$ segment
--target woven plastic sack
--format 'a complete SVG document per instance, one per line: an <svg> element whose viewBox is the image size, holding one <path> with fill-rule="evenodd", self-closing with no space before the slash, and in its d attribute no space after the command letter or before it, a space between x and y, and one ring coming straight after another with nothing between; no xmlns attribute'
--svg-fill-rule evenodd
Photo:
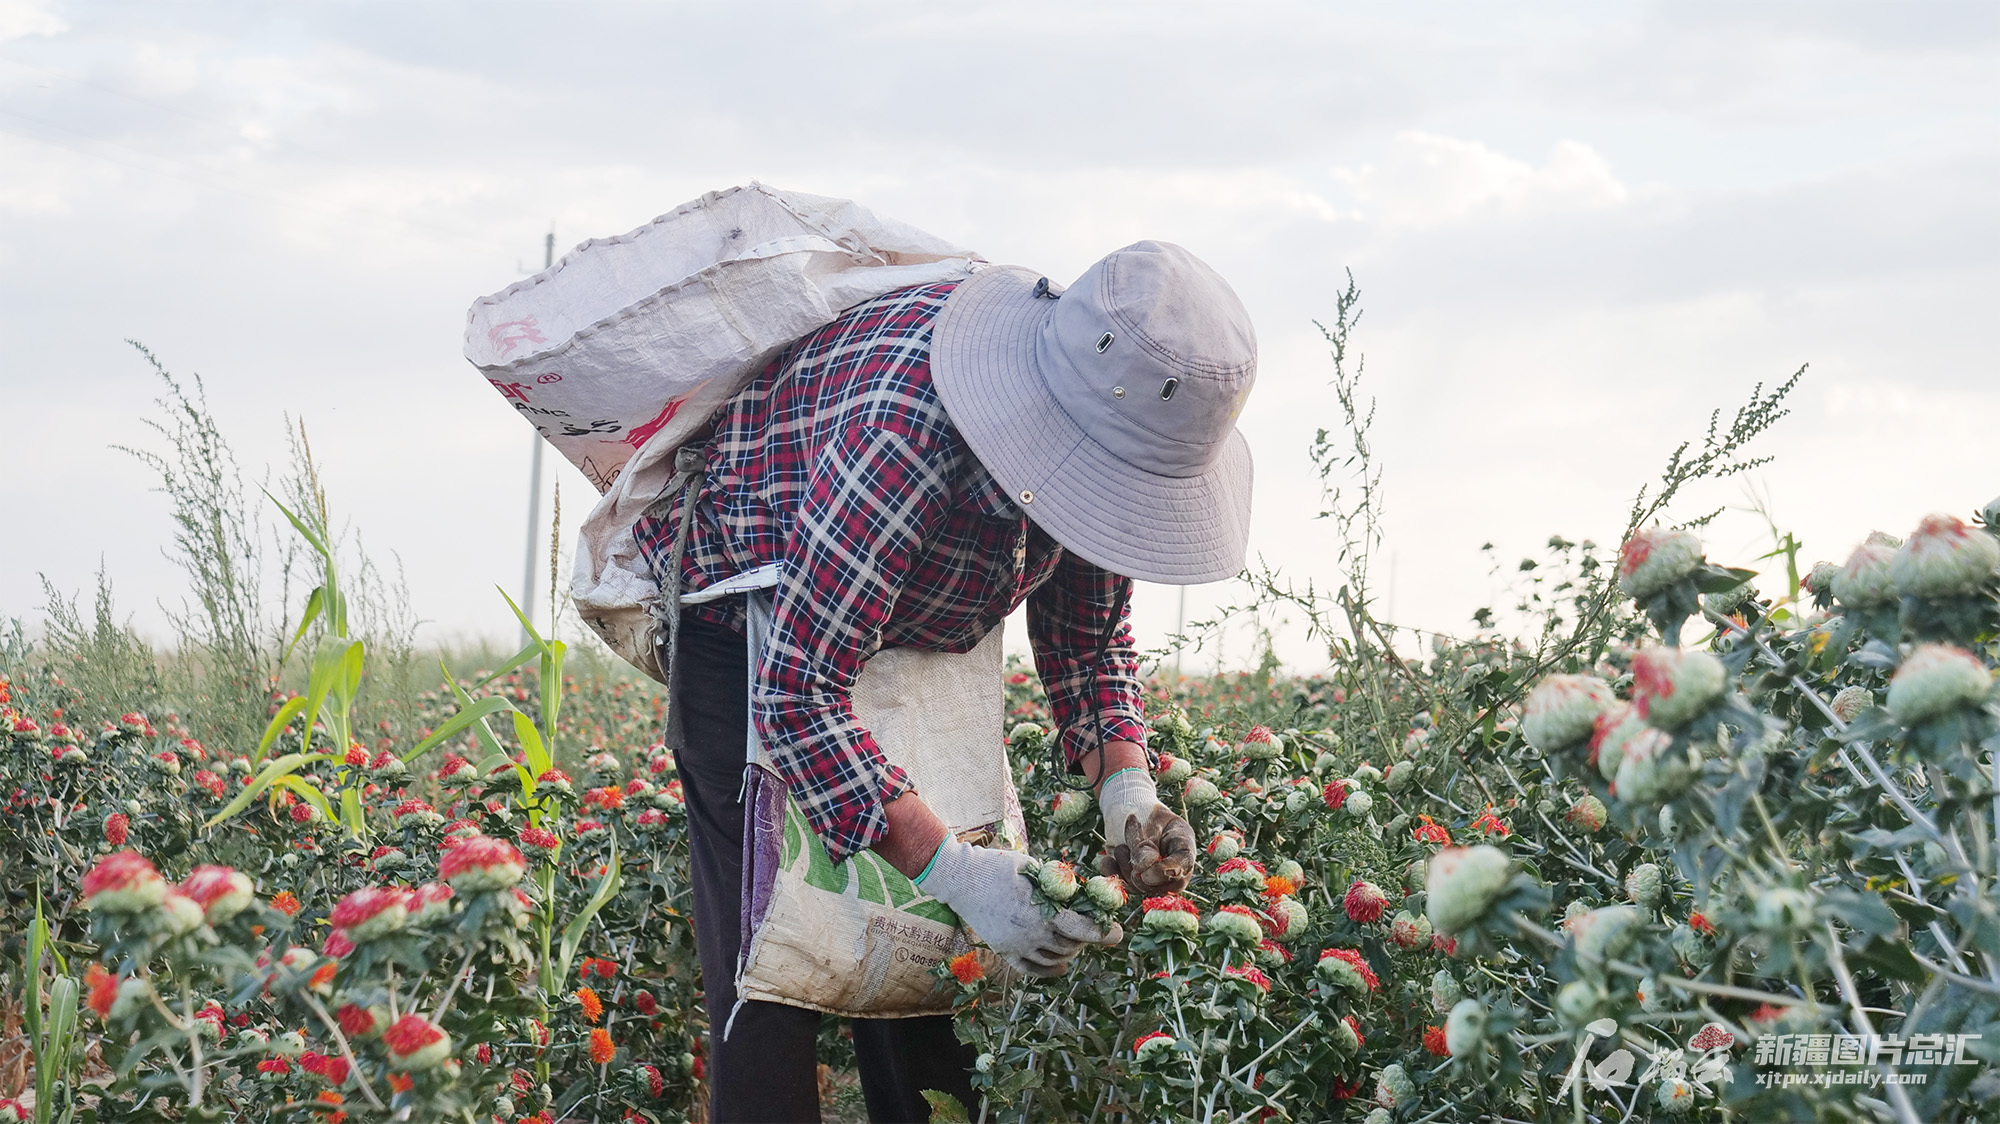
<svg viewBox="0 0 2000 1124"><path fill-rule="evenodd" d="M672 478L673 453L778 352L858 304L900 288L965 277L973 253L845 200L781 191L756 183L703 196L623 236L586 242L542 272L474 302L467 316L464 353L496 390L605 495L584 522L576 555L575 597L582 615L621 656L657 676L649 611L659 595L632 538L632 524Z"/></svg>
<svg viewBox="0 0 2000 1124"><path fill-rule="evenodd" d="M741 956L737 984L740 999L769 1001L852 1017L908 1017L950 1012L952 995L932 969L975 946L955 914L870 850L834 864L792 799L752 728L747 791ZM895 648L878 653L865 667L851 694L857 720L874 734L886 757L906 770L932 809L960 839L988 845L1023 847L1026 831L1008 765L1002 729L1004 707L1001 629L996 628L970 652L961 655ZM768 602L758 594L748 604L753 668L768 622ZM981 964L989 975L1004 971L996 956L980 947Z"/></svg>

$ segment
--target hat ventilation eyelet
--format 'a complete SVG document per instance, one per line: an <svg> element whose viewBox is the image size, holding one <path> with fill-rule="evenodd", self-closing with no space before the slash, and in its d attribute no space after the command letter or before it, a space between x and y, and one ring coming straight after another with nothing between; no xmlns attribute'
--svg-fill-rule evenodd
<svg viewBox="0 0 2000 1124"><path fill-rule="evenodd" d="M1161 401L1170 401L1176 393L1179 383L1178 378L1170 377L1164 382L1159 395Z"/></svg>
<svg viewBox="0 0 2000 1124"><path fill-rule="evenodd" d="M1116 337L1114 333L1107 331L1099 339L1096 344L1095 350L1100 354L1105 353Z"/></svg>

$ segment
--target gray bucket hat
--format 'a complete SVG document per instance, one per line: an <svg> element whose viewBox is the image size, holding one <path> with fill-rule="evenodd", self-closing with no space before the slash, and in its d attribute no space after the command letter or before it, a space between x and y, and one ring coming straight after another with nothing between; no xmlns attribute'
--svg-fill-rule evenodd
<svg viewBox="0 0 2000 1124"><path fill-rule="evenodd" d="M1067 291L1020 267L989 266L956 287L935 323L931 356L932 378L947 412L977 457L1031 519L1065 548L1112 572L1151 582L1186 585L1225 579L1241 571L1246 551L1253 469L1248 444L1234 425L1256 377L1256 342L1249 315L1232 289L1213 269L1176 244L1145 240L1114 252L1089 268Z"/></svg>

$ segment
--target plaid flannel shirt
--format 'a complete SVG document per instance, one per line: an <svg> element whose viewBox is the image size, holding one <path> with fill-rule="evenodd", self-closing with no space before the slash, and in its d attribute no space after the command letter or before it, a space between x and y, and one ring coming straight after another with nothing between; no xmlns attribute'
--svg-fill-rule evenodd
<svg viewBox="0 0 2000 1124"><path fill-rule="evenodd" d="M954 286L948 283L905 289L863 304L781 354L717 414L682 570L683 588L692 591L764 564L783 562L783 576L774 592L774 626L753 690L753 719L793 796L836 862L875 843L887 831L886 803L914 787L903 770L889 763L851 711L849 692L864 663L879 649L900 646L965 653L1025 599L1032 648L1072 765L1093 745L1088 723L1099 714L1106 739L1146 742L1130 628L1122 619L1107 651L1097 698L1089 699L1100 641L1114 602L1129 595L1130 582L1068 553L1026 518L971 452L947 415L930 380L931 324ZM639 523L638 542L657 576L666 567L682 504L678 499L659 520ZM742 630L744 613L739 598L726 598L688 610Z"/></svg>

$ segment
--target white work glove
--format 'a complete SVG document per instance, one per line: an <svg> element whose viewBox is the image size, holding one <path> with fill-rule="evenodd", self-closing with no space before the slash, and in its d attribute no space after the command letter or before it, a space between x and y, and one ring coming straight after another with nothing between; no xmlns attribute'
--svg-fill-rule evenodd
<svg viewBox="0 0 2000 1124"><path fill-rule="evenodd" d="M1047 918L1031 895L1030 857L1017 851L973 846L948 836L917 883L926 892L951 908L979 937L1017 971L1039 977L1060 976L1085 943L1115 944L1122 936L1115 925L1110 932L1072 910L1063 910Z"/></svg>
<svg viewBox="0 0 2000 1124"><path fill-rule="evenodd" d="M1147 896L1176 893L1186 888L1195 867L1196 841L1190 824L1159 800L1154 779L1145 768L1129 768L1116 773L1101 786L1097 798L1103 821L1107 850L1101 863L1104 873L1118 875L1126 884Z"/></svg>

